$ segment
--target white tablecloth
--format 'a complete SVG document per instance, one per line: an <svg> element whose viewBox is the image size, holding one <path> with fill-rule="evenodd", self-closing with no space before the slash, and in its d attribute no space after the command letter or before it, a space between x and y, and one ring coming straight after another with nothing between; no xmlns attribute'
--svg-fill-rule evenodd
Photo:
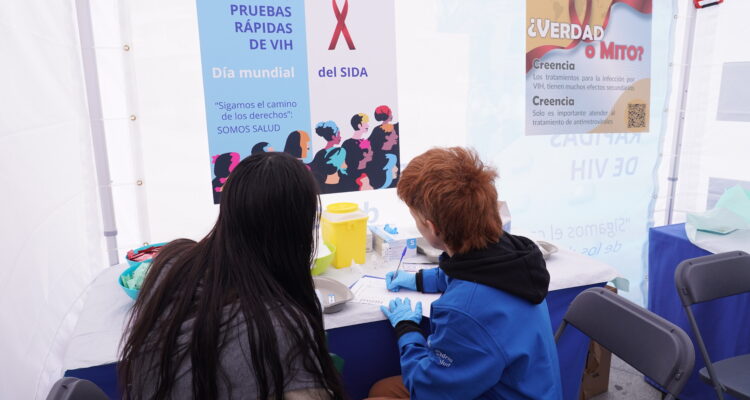
<svg viewBox="0 0 750 400"><path fill-rule="evenodd" d="M63 360L64 370L75 369L110 363L117 361L120 341L133 300L124 293L117 281L118 277L127 266L123 264L105 269L91 285L86 296L85 304ZM589 285L609 281L618 276L617 271L612 267L589 257L561 249L547 260L547 267L551 275L550 291ZM377 306L349 302L339 313L325 315L324 321L326 329L331 329L377 321L386 319ZM363 275L382 276L387 272L395 268L395 263L376 264L370 263L338 270L331 268L324 274L349 286Z"/></svg>

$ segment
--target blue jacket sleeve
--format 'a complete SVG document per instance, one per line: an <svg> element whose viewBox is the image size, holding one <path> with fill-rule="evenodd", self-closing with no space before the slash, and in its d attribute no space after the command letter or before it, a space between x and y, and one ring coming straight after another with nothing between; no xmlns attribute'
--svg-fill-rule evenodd
<svg viewBox="0 0 750 400"><path fill-rule="evenodd" d="M420 270L421 282L421 291L424 293L433 293L444 292L447 287L447 275L439 268L433 268L431 269L424 269ZM417 285L419 290L420 286L418 281Z"/></svg>
<svg viewBox="0 0 750 400"><path fill-rule="evenodd" d="M501 378L507 362L503 351L477 321L459 310L441 307L432 309L432 318L433 334L426 340L419 332L411 332L399 337L399 347L401 355L401 366L404 383L409 391L412 400L427 399L469 399L476 398L494 387Z"/></svg>

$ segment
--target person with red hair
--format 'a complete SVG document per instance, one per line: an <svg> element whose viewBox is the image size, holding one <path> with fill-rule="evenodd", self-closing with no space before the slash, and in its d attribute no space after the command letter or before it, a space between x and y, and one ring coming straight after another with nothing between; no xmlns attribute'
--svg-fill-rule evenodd
<svg viewBox="0 0 750 400"><path fill-rule="evenodd" d="M379 143L375 149L377 151L383 150L384 151L397 153L399 151L393 148L398 144L398 123L394 124L391 123L393 116L391 109L385 105L381 105L375 109L375 119L381 122L381 124L374 128L370 138L373 141Z"/></svg>
<svg viewBox="0 0 750 400"><path fill-rule="evenodd" d="M503 231L498 209L495 170L483 164L476 152L458 147L432 149L413 159L402 172L396 193L407 205L421 234L433 247L443 250L438 268L421 270L415 274L404 271L390 272L385 276L388 290L408 289L428 293L442 292L441 298L432 303L430 314L431 335L425 339L419 325L422 317L421 302L412 309L409 299L397 299L381 309L394 327L398 338L402 376L387 378L375 384L370 393L371 398L484 399L562 399L562 390L557 353L545 297L548 291L549 277L542 254L533 241Z"/></svg>
<svg viewBox="0 0 750 400"><path fill-rule="evenodd" d="M392 112L390 108L386 105L381 105L376 108L375 111L374 116L375 114L375 119L384 123L389 123L392 119Z"/></svg>

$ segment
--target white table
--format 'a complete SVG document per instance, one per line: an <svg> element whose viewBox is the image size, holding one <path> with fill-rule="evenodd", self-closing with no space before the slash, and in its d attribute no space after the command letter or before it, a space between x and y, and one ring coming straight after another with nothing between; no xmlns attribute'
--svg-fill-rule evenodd
<svg viewBox="0 0 750 400"><path fill-rule="evenodd" d="M118 277L127 267L126 263L106 269L95 279L85 296L85 303L63 359L63 371L111 363L118 361L118 351L122 333L133 302L118 285ZM561 249L547 260L547 267L551 276L550 291L607 282L618 276L617 272L613 267L586 256ZM326 329L332 329L378 321L386 319L377 306L349 302L339 313L325 315L324 321ZM324 275L335 279L349 286L363 275L382 276L395 268L395 262L379 265L369 262L363 265L357 265L343 269L330 268Z"/></svg>

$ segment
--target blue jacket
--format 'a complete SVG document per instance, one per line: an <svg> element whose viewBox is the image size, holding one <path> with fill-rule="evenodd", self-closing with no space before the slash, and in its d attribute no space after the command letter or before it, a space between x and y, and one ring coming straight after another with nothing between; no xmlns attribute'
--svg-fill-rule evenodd
<svg viewBox="0 0 750 400"><path fill-rule="evenodd" d="M402 326L397 327L403 380L413 400L426 399L562 399L562 390L557 353L547 306L545 300L549 277L539 251L531 241L525 238L512 236L506 233L499 243L481 251L442 259L439 268L419 271L417 288L424 292L443 292L442 296L432 304L430 321L432 333L426 340L420 331Z"/></svg>

